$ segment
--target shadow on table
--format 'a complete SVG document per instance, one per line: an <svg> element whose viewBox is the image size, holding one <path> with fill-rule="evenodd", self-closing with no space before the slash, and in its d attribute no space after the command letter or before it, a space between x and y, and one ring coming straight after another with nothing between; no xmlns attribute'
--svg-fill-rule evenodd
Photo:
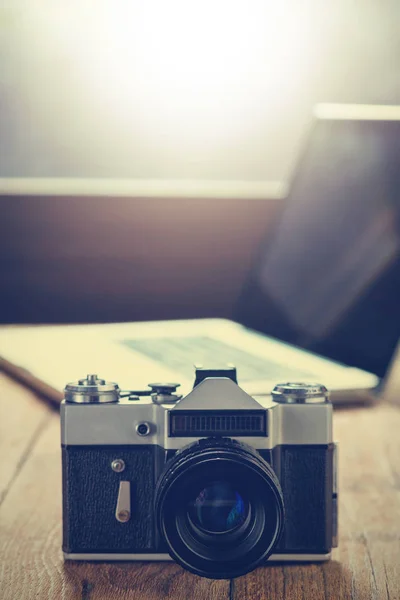
<svg viewBox="0 0 400 600"><path fill-rule="evenodd" d="M116 598L120 596L125 599L146 600L156 600L170 598L176 600L189 600L193 598L206 598L212 600L265 600L303 597L306 590L306 596L312 598L326 597L343 598L352 598L352 580L351 571L336 561L330 561L322 564L302 563L271 564L230 582L226 580L210 580L193 575L174 563L153 562L145 563L120 562L116 563L65 563L63 567L65 584L72 599L77 597L83 600L89 600L93 597L98 598Z"/></svg>
<svg viewBox="0 0 400 600"><path fill-rule="evenodd" d="M176 600L189 600L194 597L206 598L212 600L229 600L229 581L225 580L218 581L201 578L186 571L174 562L160 562L138 563L134 562L100 563L66 562L63 566L64 581L67 588L66 597L77 598L84 600L92 600L92 597L105 599L118 598L140 600L158 600L170 598Z"/></svg>
<svg viewBox="0 0 400 600"><path fill-rule="evenodd" d="M348 568L335 561L331 561L324 563L284 563L275 563L258 569L233 581L231 587L231 600L267 600L293 598L333 598L337 599L352 598L352 575Z"/></svg>

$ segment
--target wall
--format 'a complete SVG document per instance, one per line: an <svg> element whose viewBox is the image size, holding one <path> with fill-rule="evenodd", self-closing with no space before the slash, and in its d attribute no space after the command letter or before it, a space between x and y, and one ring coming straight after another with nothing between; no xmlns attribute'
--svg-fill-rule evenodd
<svg viewBox="0 0 400 600"><path fill-rule="evenodd" d="M282 202L278 196L267 200L131 198L77 197L26 197L4 196L0 198L0 280L2 284L0 319L1 323L97 322L209 316L232 316L236 300L260 243L279 212Z"/></svg>

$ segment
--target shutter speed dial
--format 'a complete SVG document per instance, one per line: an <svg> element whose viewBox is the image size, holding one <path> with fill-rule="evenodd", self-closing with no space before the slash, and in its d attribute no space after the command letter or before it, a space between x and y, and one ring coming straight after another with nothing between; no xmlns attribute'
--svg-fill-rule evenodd
<svg viewBox="0 0 400 600"><path fill-rule="evenodd" d="M272 392L272 399L276 402L283 404L312 404L329 403L329 394L327 389L323 384L314 383L286 382L288 383L279 384L275 386Z"/></svg>

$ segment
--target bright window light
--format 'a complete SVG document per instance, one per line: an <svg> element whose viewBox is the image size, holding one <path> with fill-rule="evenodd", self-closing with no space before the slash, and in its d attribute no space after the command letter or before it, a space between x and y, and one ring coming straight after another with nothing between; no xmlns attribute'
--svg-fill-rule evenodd
<svg viewBox="0 0 400 600"><path fill-rule="evenodd" d="M286 91L303 73L307 65L310 46L310 33L307 20L300 11L293 9L293 2L264 0L146 0L136 1L132 0L106 1L101 2L74 2L66 5L52 4L54 25L48 22L47 34L54 35L58 44L64 45L65 51L74 54L77 68L84 73L96 92L105 94L109 102L115 101L118 105L121 116L128 117L130 105L141 101L143 111L156 102L161 118L168 116L174 123L199 130L203 127L201 111L209 124L209 117L214 115L214 123L222 121L221 126L229 120L232 127L246 126L251 118L249 110L257 111L260 99L286 102ZM125 102L121 115L121 101ZM243 114L249 117L243 122Z"/></svg>
<svg viewBox="0 0 400 600"><path fill-rule="evenodd" d="M63 3L56 0L32 0L23 4L11 31L10 87L17 98L24 98L27 108L22 111L18 126L25 141L22 156L31 148L34 156L30 173L79 173L142 178L178 178L236 180L265 180L265 161L280 118L293 103L299 103L298 91L316 59L314 33L315 27L303 3L287 0L75 0ZM279 125L279 139L283 140L292 125ZM274 155L267 163L273 165Z"/></svg>

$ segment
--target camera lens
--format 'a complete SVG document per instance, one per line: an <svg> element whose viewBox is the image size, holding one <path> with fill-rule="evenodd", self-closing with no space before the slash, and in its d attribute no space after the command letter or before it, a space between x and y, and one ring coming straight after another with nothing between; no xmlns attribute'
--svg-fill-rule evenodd
<svg viewBox="0 0 400 600"><path fill-rule="evenodd" d="M220 533L229 531L236 528L245 521L246 513L245 503L239 492L227 481L216 481L201 490L193 501L189 505L189 515L193 523L201 529L208 532Z"/></svg>
<svg viewBox="0 0 400 600"><path fill-rule="evenodd" d="M181 566L199 575L215 579L236 577L252 570L266 560L279 540L284 520L283 500L279 482L271 466L251 447L227 438L209 438L200 440L177 452L167 464L157 484L156 490L155 509L158 528L171 555Z"/></svg>

